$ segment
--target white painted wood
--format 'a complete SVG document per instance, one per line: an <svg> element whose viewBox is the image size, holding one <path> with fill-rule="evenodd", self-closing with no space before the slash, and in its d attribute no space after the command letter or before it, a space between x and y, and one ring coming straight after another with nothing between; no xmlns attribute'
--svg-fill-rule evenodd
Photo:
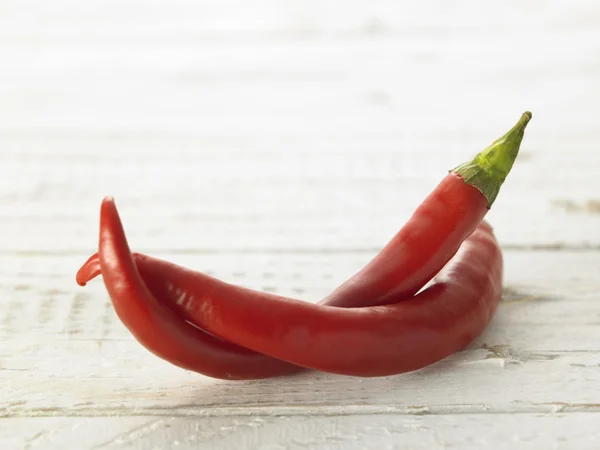
<svg viewBox="0 0 600 450"><path fill-rule="evenodd" d="M597 376L600 365L600 333L597 303L600 287L593 275L600 263L598 252L523 252L507 251L506 296L494 320L486 332L467 349L429 368L402 376L373 379L334 376L309 372L294 377L252 382L229 382L213 380L175 368L155 358L139 346L116 319L99 280L84 288L70 288L74 282L71 276L56 274L52 276L54 289L49 288L48 277L58 262L70 267L70 256L47 256L44 264L30 264L30 257L20 257L24 264L15 266L7 277L13 290L4 290L3 299L10 299L2 321L4 333L0 384L4 393L0 402L0 410L3 417L53 416L176 415L207 416L332 415L393 413L402 415L418 413L437 414L543 413L596 411L600 402L600 380ZM338 279L347 255L329 255L330 269L324 272L316 256L312 262L302 255L281 257L297 267L303 261L302 272L309 281L315 274L330 273L332 279ZM271 281L285 293L291 292L286 264ZM23 266L41 275L39 284L32 282L31 272L23 272ZM310 293L323 294L324 288L317 287ZM231 273L221 278L236 278ZM246 265L253 261L246 256Z"/></svg>
<svg viewBox="0 0 600 450"><path fill-rule="evenodd" d="M600 157L597 151L600 83L600 8L595 0L476 2L323 1L281 2L275 0L142 2L138 1L58 2L4 0L0 5L0 239L0 449L136 448L358 448L599 448L600 385L600 277ZM384 245L449 168L472 156L511 126L526 108L534 112L519 159L489 216L506 254L506 296L492 324L471 347L429 368L407 375L377 379L341 377L309 372L287 379L237 383L213 380L172 367L142 349L117 320L99 279L82 289L74 284L75 271L97 245L98 208L103 195L115 195L132 247L249 287L316 301L357 270Z"/></svg>
<svg viewBox="0 0 600 450"><path fill-rule="evenodd" d="M466 415L410 415L385 414L370 416L280 416L200 418L178 417L127 417L114 420L103 418L38 418L6 420L7 425L22 433L23 438L11 437L0 431L0 445L18 448L28 445L30 450L62 450L61 441L85 442L92 449L116 449L129 448L139 450L178 448L182 450L204 448L227 450L240 447L261 450L300 449L312 448L349 450L369 448L388 450L404 448L429 450L433 448L488 449L565 449L596 450L600 436L598 413L560 414L553 415L522 414Z"/></svg>

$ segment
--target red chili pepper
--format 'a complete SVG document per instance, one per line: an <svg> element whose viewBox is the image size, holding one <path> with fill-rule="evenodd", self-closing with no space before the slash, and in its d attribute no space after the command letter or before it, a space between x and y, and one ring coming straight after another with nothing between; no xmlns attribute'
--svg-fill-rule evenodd
<svg viewBox="0 0 600 450"><path fill-rule="evenodd" d="M285 361L299 366L340 374L359 376L380 376L396 374L420 368L433 363L463 348L484 330L491 318L501 297L502 283L502 254L489 227L481 226L463 242L459 251L434 280L433 284L418 295L389 305L358 308L342 308L313 304L265 293L261 295L231 295L232 286L225 283L212 283L210 291L198 286L198 279L205 276L165 262L147 266L162 269L157 274L147 273L150 278L154 275L163 302L157 301L142 280L129 251L114 202L107 198L102 205L103 230L101 234L100 257L105 283L119 316L140 342L156 354L180 366L193 370L199 364L203 374L207 371L207 361L202 358L212 353L202 344L206 336L197 326L222 339L222 348L235 351L236 358L224 361L219 358L209 358L210 368L219 374L238 363L246 350L229 347L231 342L255 351L260 357L271 356L269 368L243 364L243 368L254 377L298 371L294 365L285 365ZM189 324L162 303L178 304L186 313Z"/></svg>
<svg viewBox="0 0 600 450"><path fill-rule="evenodd" d="M392 298L410 297L420 290L454 255L465 238L472 233L491 207L518 154L525 128L532 116L531 112L525 112L515 126L469 162L459 166L450 172L417 209L408 222L369 264L333 292L331 296L325 299L323 303L334 306L361 306L389 304Z"/></svg>
<svg viewBox="0 0 600 450"><path fill-rule="evenodd" d="M215 290L241 301L286 301L283 298L240 288L162 261L140 255L135 255L135 264L131 258L114 203L108 199L103 203L102 214L100 258L91 257L76 276L80 284L96 276L101 269L108 290L119 316L141 343L154 353L176 364L211 376L240 379L280 375L298 370L294 367L222 341L190 326L184 319L196 319L198 299L193 303L187 294L192 291L206 295ZM492 203L514 160L526 125L532 115L526 113L515 127L469 163L458 168L445 179L417 210L409 222L371 263L323 302L345 306L358 306L387 303L415 294L455 253L458 247L481 220ZM156 309L147 322L132 319L141 316L133 311L143 305ZM171 329L169 346L156 337L156 328ZM117 254L126 259L120 263L111 256ZM103 248L110 249L108 254L103 258ZM137 275L136 266L143 280Z"/></svg>
<svg viewBox="0 0 600 450"><path fill-rule="evenodd" d="M131 255L114 202L110 197L102 202L101 213L100 242L98 260L93 255L77 274L78 283L83 284L97 274L100 266L105 285L119 318L134 336L144 347L157 356L185 369L198 372L215 378L232 379L257 379L288 374L297 372L299 368L283 361L265 356L213 336L191 324L173 310L173 304L157 299L149 288L164 279L160 272L158 278L154 278L153 265L147 266L147 284L140 276L140 272ZM144 255L139 255L140 263Z"/></svg>
<svg viewBox="0 0 600 450"><path fill-rule="evenodd" d="M492 233L480 228L466 240L449 265L443 269L434 280L434 284L412 298L389 305L349 309L330 307L292 300L250 298L240 302L216 291L204 293L201 302L194 302L193 323L223 338L264 354L305 367L333 373L356 376L386 376L419 369L442 359L463 348L483 332L491 319L501 298L502 288L502 254ZM191 288L186 294L192 296L196 294Z"/></svg>

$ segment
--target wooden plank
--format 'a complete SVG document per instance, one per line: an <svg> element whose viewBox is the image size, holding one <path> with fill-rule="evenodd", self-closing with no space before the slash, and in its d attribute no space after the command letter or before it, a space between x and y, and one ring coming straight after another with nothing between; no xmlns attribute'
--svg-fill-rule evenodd
<svg viewBox="0 0 600 450"><path fill-rule="evenodd" d="M157 448L149 445L154 438L147 439L143 438L134 443L136 430L151 431L153 422L161 423L162 419L142 417L115 417L113 418L79 418L75 419L53 418L0 419L0 447L4 450L39 450L63 449L67 446L75 446L79 449L93 449L108 448L126 440L129 445L133 444L137 448Z"/></svg>
<svg viewBox="0 0 600 450"><path fill-rule="evenodd" d="M600 288L594 275L600 263L599 252L506 252L506 296L491 326L469 348L433 366L402 376L366 379L309 372L288 378L249 382L228 382L214 380L170 366L142 349L116 319L100 280L83 289L75 286L72 276L56 269L77 266L75 257L51 256L36 260L26 257L2 275L0 333L3 337L0 366L0 415L6 417L51 416L174 415L281 415L406 413L417 410L433 413L517 412L522 413L596 410L600 402L600 384L595 374L600 364L600 335L596 302ZM265 286L265 274L276 292L293 295L295 285L314 286L299 297L315 300L328 290L320 275L329 274L332 282L346 277L346 267L359 265L357 254L350 264L346 254L327 254L324 265L310 255L280 255L283 262L273 269L274 256L264 262L269 272L254 268L257 260L245 254L215 258L203 254L196 260L200 267L211 260L216 275L253 287ZM179 255L179 263L195 260L196 255ZM299 284L294 274L305 276ZM238 267L226 266L233 261Z"/></svg>
<svg viewBox="0 0 600 450"><path fill-rule="evenodd" d="M195 449L200 446L216 450L236 448L269 449L353 449L376 448L380 449L403 448L431 450L448 448L477 449L483 448L536 450L540 448L596 450L600 437L598 413L559 414L548 415L526 414L511 415L503 414L435 415L437 416L383 414L375 416L319 416L293 417L278 416L205 418L199 417L173 417L61 418L0 419L0 444L3 449L62 450L65 442L75 442L93 450L124 448L138 449L161 448Z"/></svg>
<svg viewBox="0 0 600 450"><path fill-rule="evenodd" d="M368 251L382 247L411 215L415 208L436 185L453 162L446 154L428 168L420 166L430 160L416 153L388 154L372 160L358 152L345 158L345 165L339 166L339 156L293 154L293 148L287 156L283 153L266 162L241 163L234 158L217 157L212 160L185 158L167 165L159 160L135 163L134 157L102 163L101 158L69 164L51 164L46 172L27 161L5 165L8 172L24 174L22 180L4 179L5 200L0 207L0 232L15 237L2 243L2 251L83 251L95 247L99 202L104 195L115 195L122 212L125 225L132 242L140 249L262 250L271 249L284 250L355 249ZM556 172L543 164L526 161L516 167L489 216L503 245L507 247L598 247L600 243L600 216L598 210L595 165L583 150L575 155L583 169L566 169L559 180L552 178ZM128 173L138 171L144 176L132 180ZM453 161L462 161L472 154L464 152Z"/></svg>

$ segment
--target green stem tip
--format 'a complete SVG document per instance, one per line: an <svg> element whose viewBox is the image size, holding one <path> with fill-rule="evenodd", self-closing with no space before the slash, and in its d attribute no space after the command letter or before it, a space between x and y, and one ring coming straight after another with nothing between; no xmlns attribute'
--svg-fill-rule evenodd
<svg viewBox="0 0 600 450"><path fill-rule="evenodd" d="M492 206L498 194L503 183L511 169L517 157L524 134L525 129L532 116L531 112L526 111L515 125L506 134L495 141L487 148L475 156L472 161L462 164L450 171L462 177L466 183L475 187L485 196L488 201L488 210Z"/></svg>

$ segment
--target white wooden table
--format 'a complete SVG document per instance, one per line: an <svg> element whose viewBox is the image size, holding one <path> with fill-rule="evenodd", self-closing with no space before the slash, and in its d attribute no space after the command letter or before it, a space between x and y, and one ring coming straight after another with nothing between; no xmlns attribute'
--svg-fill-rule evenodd
<svg viewBox="0 0 600 450"><path fill-rule="evenodd" d="M0 449L135 449L456 448L600 449L600 213L600 6L597 1L420 2L372 1L197 1L152 2L113 0L101 2L3 0L0 11ZM526 108L534 112L518 162L489 217L502 244L506 263L506 296L489 329L466 350L422 371L395 377L363 379L311 373L260 382L220 382L172 367L142 349L117 319L100 279L81 289L73 281L77 268L96 249L99 205L103 195L115 195L132 247L246 286L317 301L369 260L406 220L414 208L451 167L469 158L509 128Z"/></svg>

